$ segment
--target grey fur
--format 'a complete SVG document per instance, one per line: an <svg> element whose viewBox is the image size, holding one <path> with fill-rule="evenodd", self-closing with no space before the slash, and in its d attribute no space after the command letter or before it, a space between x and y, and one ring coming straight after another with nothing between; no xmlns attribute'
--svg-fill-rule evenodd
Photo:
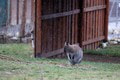
<svg viewBox="0 0 120 80"><path fill-rule="evenodd" d="M80 48L78 44L72 44L74 45L67 44L65 43L64 47L64 51L67 55L69 62L73 65L78 64L82 61L83 57L83 52L81 48Z"/></svg>

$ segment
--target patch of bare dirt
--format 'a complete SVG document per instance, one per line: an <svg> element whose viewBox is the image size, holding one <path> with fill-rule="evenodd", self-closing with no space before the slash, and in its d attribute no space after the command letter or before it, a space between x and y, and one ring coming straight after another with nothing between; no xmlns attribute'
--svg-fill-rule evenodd
<svg viewBox="0 0 120 80"><path fill-rule="evenodd" d="M5 55L1 55L0 53L0 59L4 60L13 61L22 62L20 60L10 57L9 57Z"/></svg>
<svg viewBox="0 0 120 80"><path fill-rule="evenodd" d="M88 54L84 54L84 56L83 60L86 61L100 62L113 63L120 63L120 57L114 57L110 56L96 55Z"/></svg>
<svg viewBox="0 0 120 80"><path fill-rule="evenodd" d="M84 56L83 60L86 61L99 62L113 63L119 63L120 65L120 57L118 57L106 56L100 55L86 54L84 54ZM9 56L3 55L0 54L0 59L4 60L13 61L19 62L23 62L24 61L19 60ZM56 65L58 63L51 63ZM67 66L67 64L64 64L64 66ZM24 62L25 63L31 63L29 62Z"/></svg>

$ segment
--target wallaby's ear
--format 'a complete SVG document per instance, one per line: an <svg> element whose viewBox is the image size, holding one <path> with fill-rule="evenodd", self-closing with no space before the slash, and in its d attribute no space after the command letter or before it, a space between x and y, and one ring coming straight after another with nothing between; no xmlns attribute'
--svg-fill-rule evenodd
<svg viewBox="0 0 120 80"><path fill-rule="evenodd" d="M74 44L79 46L79 43L76 43Z"/></svg>
<svg viewBox="0 0 120 80"><path fill-rule="evenodd" d="M71 45L67 42L65 42L64 46L68 46Z"/></svg>

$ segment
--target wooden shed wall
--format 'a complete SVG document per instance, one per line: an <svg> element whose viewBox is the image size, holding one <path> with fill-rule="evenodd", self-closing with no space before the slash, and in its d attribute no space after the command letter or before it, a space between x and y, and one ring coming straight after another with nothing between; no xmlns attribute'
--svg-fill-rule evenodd
<svg viewBox="0 0 120 80"><path fill-rule="evenodd" d="M21 24L22 22L23 8L23 4L24 0L10 0L10 17L9 24L14 25ZM31 17L35 15L31 13L33 13L35 9L31 8L35 6L33 6L34 4L34 0L27 0L26 5L25 3L26 7L26 11L25 14L26 12L25 18L26 16L26 21L25 19L26 23L31 23L32 19L33 19L35 18Z"/></svg>
<svg viewBox="0 0 120 80"><path fill-rule="evenodd" d="M8 7L7 0L0 0L0 28L5 26L7 21L8 15L7 17L8 13L8 10L7 5Z"/></svg>

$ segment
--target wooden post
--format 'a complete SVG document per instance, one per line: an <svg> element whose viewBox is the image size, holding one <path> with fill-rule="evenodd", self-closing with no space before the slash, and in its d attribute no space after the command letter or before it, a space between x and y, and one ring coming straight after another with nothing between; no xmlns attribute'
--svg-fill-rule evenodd
<svg viewBox="0 0 120 80"><path fill-rule="evenodd" d="M36 57L40 57L41 51L41 0L35 0L35 5L36 3L35 10L36 8L35 13L35 52L34 50L35 54L34 56Z"/></svg>
<svg viewBox="0 0 120 80"><path fill-rule="evenodd" d="M22 18L22 20L20 32L20 38L22 38L24 36L25 32L26 19L26 15L27 7L27 0L24 0L23 3Z"/></svg>
<svg viewBox="0 0 120 80"><path fill-rule="evenodd" d="M106 0L106 5L105 18L105 39L107 42L108 38L108 27L109 15L109 0Z"/></svg>

